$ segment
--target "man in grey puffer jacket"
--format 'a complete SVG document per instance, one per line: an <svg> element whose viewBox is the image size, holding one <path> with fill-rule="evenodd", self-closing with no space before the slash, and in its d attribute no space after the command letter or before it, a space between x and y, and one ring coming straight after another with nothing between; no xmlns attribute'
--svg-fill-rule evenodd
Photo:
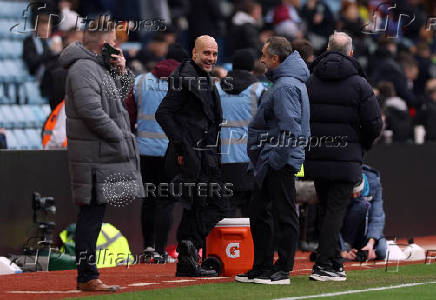
<svg viewBox="0 0 436 300"><path fill-rule="evenodd" d="M120 287L104 285L98 278L99 274L96 267L96 243L101 227L106 204L123 205L137 197L142 197L144 193L139 167L139 157L134 136L130 131L129 116L124 104L124 99L134 83L134 75L125 68L125 60L121 51L120 55L112 55L112 59L104 61L102 54L102 49L104 42L114 46L116 35L112 25L108 23L99 31L85 30L83 44L73 43L62 52L60 59L63 66L68 69L66 84L66 112L67 120L68 158L73 201L80 206L76 230L76 259L78 272L77 289L89 291L116 291Z"/></svg>

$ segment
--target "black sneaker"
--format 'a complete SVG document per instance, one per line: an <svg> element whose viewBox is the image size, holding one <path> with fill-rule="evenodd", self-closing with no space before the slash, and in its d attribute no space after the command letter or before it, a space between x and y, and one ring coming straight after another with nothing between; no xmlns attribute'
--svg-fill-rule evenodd
<svg viewBox="0 0 436 300"><path fill-rule="evenodd" d="M235 277L235 281L245 283L253 283L256 276L260 276L262 274L262 270L249 270L248 272L241 274L236 275Z"/></svg>
<svg viewBox="0 0 436 300"><path fill-rule="evenodd" d="M273 270L271 271L265 272L261 275L254 278L254 283L260 284L277 285L281 285L290 284L289 272Z"/></svg>
<svg viewBox="0 0 436 300"><path fill-rule="evenodd" d="M338 270L338 271L332 268L319 266L318 265L314 265L312 272L312 273L309 278L309 279L317 281L345 281L346 277L345 273L342 267L342 270Z"/></svg>
<svg viewBox="0 0 436 300"><path fill-rule="evenodd" d="M272 270L265 270L261 272L261 273L254 277L253 282L259 284L269 284L271 281L271 275L276 271Z"/></svg>
<svg viewBox="0 0 436 300"><path fill-rule="evenodd" d="M334 265L334 269L338 275L346 278L346 274L344 269L343 266L344 265Z"/></svg>

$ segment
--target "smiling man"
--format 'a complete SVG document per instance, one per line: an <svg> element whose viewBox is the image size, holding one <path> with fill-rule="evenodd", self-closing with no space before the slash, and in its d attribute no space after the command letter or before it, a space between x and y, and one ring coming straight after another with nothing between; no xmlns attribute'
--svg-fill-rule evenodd
<svg viewBox="0 0 436 300"><path fill-rule="evenodd" d="M161 103L155 115L157 121L167 135L169 142L166 154L166 170L173 181L185 184L215 184L221 182L220 160L217 141L222 115L219 94L209 74L217 60L218 48L214 38L207 36L201 36L196 39L195 46L192 52L192 60L181 63L172 74L169 79L168 93ZM190 193L184 189L182 195L182 199L185 205L182 220L177 233L178 249L179 253L176 276L218 276L215 271L202 269L198 263L198 249L203 248L203 244L207 235L222 218L225 214L226 207L224 198L210 192L199 194L195 192Z"/></svg>

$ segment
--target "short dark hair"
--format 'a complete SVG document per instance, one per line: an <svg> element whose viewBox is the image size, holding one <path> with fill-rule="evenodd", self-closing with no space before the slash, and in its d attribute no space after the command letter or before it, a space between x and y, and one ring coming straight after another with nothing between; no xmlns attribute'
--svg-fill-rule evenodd
<svg viewBox="0 0 436 300"><path fill-rule="evenodd" d="M255 59L253 54L253 50L249 48L245 49L240 49L235 51L233 55L232 60L233 70L240 70L253 71L254 69Z"/></svg>
<svg viewBox="0 0 436 300"><path fill-rule="evenodd" d="M385 98L395 97L396 95L395 89L393 83L389 81L380 81L377 86L377 88L379 91L381 96L382 96Z"/></svg>
<svg viewBox="0 0 436 300"><path fill-rule="evenodd" d="M251 14L256 7L259 3L253 0L246 0L242 2L237 6L237 10L243 11L244 12L248 14Z"/></svg>
<svg viewBox="0 0 436 300"><path fill-rule="evenodd" d="M294 49L294 50L298 51L303 60L307 63L308 58L314 55L314 51L312 46L311 43L307 40L302 38L298 38L294 40L293 39L292 46Z"/></svg>
<svg viewBox="0 0 436 300"><path fill-rule="evenodd" d="M100 15L93 19L88 20L88 21L85 25L83 40L83 44L86 45L96 44L98 40L102 38L103 35L113 31L115 31L115 23L109 16L105 15Z"/></svg>
<svg viewBox="0 0 436 300"><path fill-rule="evenodd" d="M400 65L403 69L415 67L417 66L417 62L416 61L412 55L408 53L404 53L399 55L398 60Z"/></svg>
<svg viewBox="0 0 436 300"><path fill-rule="evenodd" d="M267 48L266 49L269 55L277 55L279 58L280 63L282 62L292 53L293 49L291 43L284 37L277 36L273 36L267 40L266 44L268 44Z"/></svg>

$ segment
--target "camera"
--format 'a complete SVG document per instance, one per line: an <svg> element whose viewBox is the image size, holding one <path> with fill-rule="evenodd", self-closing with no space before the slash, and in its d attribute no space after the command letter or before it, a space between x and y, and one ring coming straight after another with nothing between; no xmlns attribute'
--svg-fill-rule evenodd
<svg viewBox="0 0 436 300"><path fill-rule="evenodd" d="M356 254L356 258L355 260L359 262L363 262L367 261L368 257L368 250L358 250Z"/></svg>
<svg viewBox="0 0 436 300"><path fill-rule="evenodd" d="M32 198L33 221L37 226L38 232L38 236L34 238L39 238L39 244L49 246L53 243L52 239L56 224L53 220L56 213L55 201L53 197L43 197L38 193L34 191Z"/></svg>
<svg viewBox="0 0 436 300"><path fill-rule="evenodd" d="M56 209L55 202L53 197L41 197L40 193L35 192L33 193L32 204L32 208L34 212L40 211L44 211L53 213L54 214L56 213Z"/></svg>

